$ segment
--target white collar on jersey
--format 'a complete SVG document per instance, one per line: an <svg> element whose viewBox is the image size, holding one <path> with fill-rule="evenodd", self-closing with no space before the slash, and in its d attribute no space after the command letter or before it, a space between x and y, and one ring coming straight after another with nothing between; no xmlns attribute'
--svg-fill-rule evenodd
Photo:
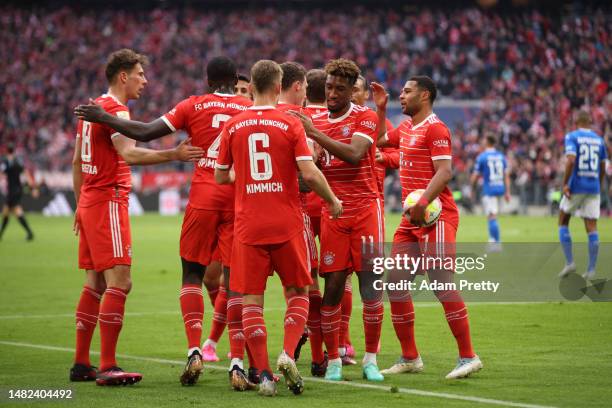
<svg viewBox="0 0 612 408"><path fill-rule="evenodd" d="M411 129L416 129L421 126L430 119L430 118L435 117L435 113L432 112L429 116L427 116L424 120L419 123L415 125L413 125Z"/></svg>
<svg viewBox="0 0 612 408"><path fill-rule="evenodd" d="M353 110L355 105L351 102L349 110L343 115L341 117L335 118L330 118L329 115L332 113L330 112L328 113L328 121L331 123L337 123L342 121L348 117L351 113Z"/></svg>
<svg viewBox="0 0 612 408"><path fill-rule="evenodd" d="M111 98L119 104L123 106L126 106L121 102L120 102L118 98L112 94L110 93L110 89L108 92L102 95L102 97L109 97Z"/></svg>
<svg viewBox="0 0 612 408"><path fill-rule="evenodd" d="M578 130L587 131L591 131L591 129L589 128L584 128L580 127L582 128L578 128Z"/></svg>
<svg viewBox="0 0 612 408"><path fill-rule="evenodd" d="M252 106L247 109L254 110L266 110L275 109L275 107L274 106L266 105L261 105L257 106Z"/></svg>
<svg viewBox="0 0 612 408"><path fill-rule="evenodd" d="M227 94L218 92L214 92L215 95L225 97L232 97L237 95L231 94Z"/></svg>
<svg viewBox="0 0 612 408"><path fill-rule="evenodd" d="M310 104L312 105L307 105L304 107L309 108L316 108L327 109L327 107L323 105Z"/></svg>

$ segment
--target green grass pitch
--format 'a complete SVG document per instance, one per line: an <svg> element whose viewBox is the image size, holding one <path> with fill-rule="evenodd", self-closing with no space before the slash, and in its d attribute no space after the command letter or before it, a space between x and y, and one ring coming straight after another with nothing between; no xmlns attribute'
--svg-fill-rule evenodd
<svg viewBox="0 0 612 408"><path fill-rule="evenodd" d="M305 394L296 397L281 386L277 398L263 400L254 393L236 393L229 389L226 371L227 359L208 367L195 387L181 387L178 380L186 354L186 341L179 311L180 263L177 256L181 217L142 216L132 218L134 287L126 306L127 315L118 348L120 366L144 373L144 380L136 386L121 388L97 387L91 383L68 383L74 339L74 312L84 275L77 269L76 254L77 242L71 231L72 220L68 218L45 218L30 214L29 219L37 236L34 242L26 244L23 231L13 219L0 245L0 404L7 403L7 389L74 389L73 400L69 402L45 402L44 406L63 404L70 406L217 407L254 403L287 407L347 407L351 406L384 407L552 406L565 407L610 406L612 366L612 303L589 303L471 304L469 310L474 346L486 366L484 370L466 380L448 381L443 377L455 365L456 347L439 304L416 303L416 329L417 343L425 363L425 372L414 375L388 376L384 382L371 387L361 379L360 365L344 369L346 384L329 384L309 378L309 350L307 345L298 366L307 377ZM556 220L551 217L534 218L502 217L500 222L503 239L509 242L557 242ZM272 278L266 297L266 320L269 332L268 342L271 360L280 352L284 302L277 279ZM379 365L386 368L399 356L399 348L387 310L384 321ZM464 216L459 231L458 242L486 242L486 220L482 217ZM359 358L364 351L359 296L355 290L351 335ZM600 240L612 243L612 220L600 220ZM572 220L572 232L575 243L587 239L580 220ZM387 239L391 237L399 219L398 215L387 215ZM206 303L204 335L208 333L213 308ZM218 349L220 357L229 351L225 333ZM611 278L610 265L598 265L600 276ZM92 349L100 349L97 332ZM26 405L39 406L40 402L31 402Z"/></svg>

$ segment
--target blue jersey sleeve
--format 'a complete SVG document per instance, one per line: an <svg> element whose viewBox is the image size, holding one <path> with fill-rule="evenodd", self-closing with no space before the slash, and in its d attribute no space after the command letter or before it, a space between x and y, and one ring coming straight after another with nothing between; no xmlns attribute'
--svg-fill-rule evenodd
<svg viewBox="0 0 612 408"><path fill-rule="evenodd" d="M565 137L565 154L568 155L577 155L577 148L575 140L572 134L568 133Z"/></svg>
<svg viewBox="0 0 612 408"><path fill-rule="evenodd" d="M600 161L602 162L608 158L607 152L607 148L605 142L602 142L601 144Z"/></svg>
<svg viewBox="0 0 612 408"><path fill-rule="evenodd" d="M482 163L483 165L483 155L482 153L477 156L473 171L473 173L480 174L484 173L483 172Z"/></svg>

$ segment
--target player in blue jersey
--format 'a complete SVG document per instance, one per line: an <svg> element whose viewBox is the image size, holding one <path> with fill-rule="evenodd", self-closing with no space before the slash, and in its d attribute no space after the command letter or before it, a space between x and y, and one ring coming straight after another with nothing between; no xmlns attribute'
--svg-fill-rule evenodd
<svg viewBox="0 0 612 408"><path fill-rule="evenodd" d="M589 262L587 270L582 276L586 279L592 279L595 275L595 269L599 245L599 238L597 230L597 220L600 214L600 188L605 172L605 161L607 157L606 147L603 138L590 129L591 118L589 113L585 111L580 111L577 116L576 123L578 129L569 133L565 137L565 145L566 163L563 181L563 196L560 204L559 221L559 237L566 259L566 264L558 277L564 277L576 270L572 252L572 242L568 227L571 216L575 215L584 219L585 226L588 236L588 244Z"/></svg>
<svg viewBox="0 0 612 408"><path fill-rule="evenodd" d="M477 157L471 180L474 187L481 176L483 180L482 193L482 203L484 211L488 217L489 247L490 250L500 250L500 230L497 218L499 210L499 203L502 196L509 202L510 196L510 182L507 161L503 153L495 149L496 139L493 135L486 136L486 149Z"/></svg>

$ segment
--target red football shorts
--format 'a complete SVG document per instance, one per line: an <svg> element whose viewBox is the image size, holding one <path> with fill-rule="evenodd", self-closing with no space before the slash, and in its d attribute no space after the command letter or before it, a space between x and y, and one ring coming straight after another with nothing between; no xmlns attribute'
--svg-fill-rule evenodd
<svg viewBox="0 0 612 408"><path fill-rule="evenodd" d="M449 260L454 266L454 261L456 253L456 227L445 221L441 220L429 227L425 227L409 229L402 226L402 224L408 224L402 221L394 236L391 258L398 254L407 254L410 256L423 256L431 258L428 264L432 267L419 270L415 273L422 274L428 269L430 270L437 269L448 269L446 268L439 268L438 265L449 265Z"/></svg>
<svg viewBox="0 0 612 408"><path fill-rule="evenodd" d="M310 267L306 230L283 243L260 245L250 245L243 243L236 239L233 246L230 279L230 287L232 291L244 294L260 295L264 293L268 277L274 272L278 274L284 287L305 287L313 283L310 274Z"/></svg>
<svg viewBox="0 0 612 408"><path fill-rule="evenodd" d="M310 218L310 226L313 237L319 237L320 240L321 234L321 216L315 216L317 217L311 215Z"/></svg>
<svg viewBox="0 0 612 408"><path fill-rule="evenodd" d="M117 265L131 265L132 250L131 245L131 235L127 203L120 203L113 201L106 201L90 207L82 207L78 208L80 221L79 246L79 268L101 272Z"/></svg>
<svg viewBox="0 0 612 408"><path fill-rule="evenodd" d="M384 217L379 200L377 199L371 202L370 206L361 210L355 215L344 218L332 219L326 216L321 217L321 259L319 273L321 274L346 270L358 272L362 270L362 259L379 256L382 252L382 248L384 237Z"/></svg>
<svg viewBox="0 0 612 408"><path fill-rule="evenodd" d="M305 231L307 238L308 249L309 251L311 268L314 269L318 268L319 259L318 256L318 250L316 242L312 223L311 219L306 213L303 214L305 226Z"/></svg>
<svg viewBox="0 0 612 408"><path fill-rule="evenodd" d="M209 265L214 258L214 253L218 245L222 265L230 265L233 235L234 211L225 211L209 210L193 208L188 203L184 216L181 233L180 242L180 256L184 259L191 262L196 262L202 265Z"/></svg>

